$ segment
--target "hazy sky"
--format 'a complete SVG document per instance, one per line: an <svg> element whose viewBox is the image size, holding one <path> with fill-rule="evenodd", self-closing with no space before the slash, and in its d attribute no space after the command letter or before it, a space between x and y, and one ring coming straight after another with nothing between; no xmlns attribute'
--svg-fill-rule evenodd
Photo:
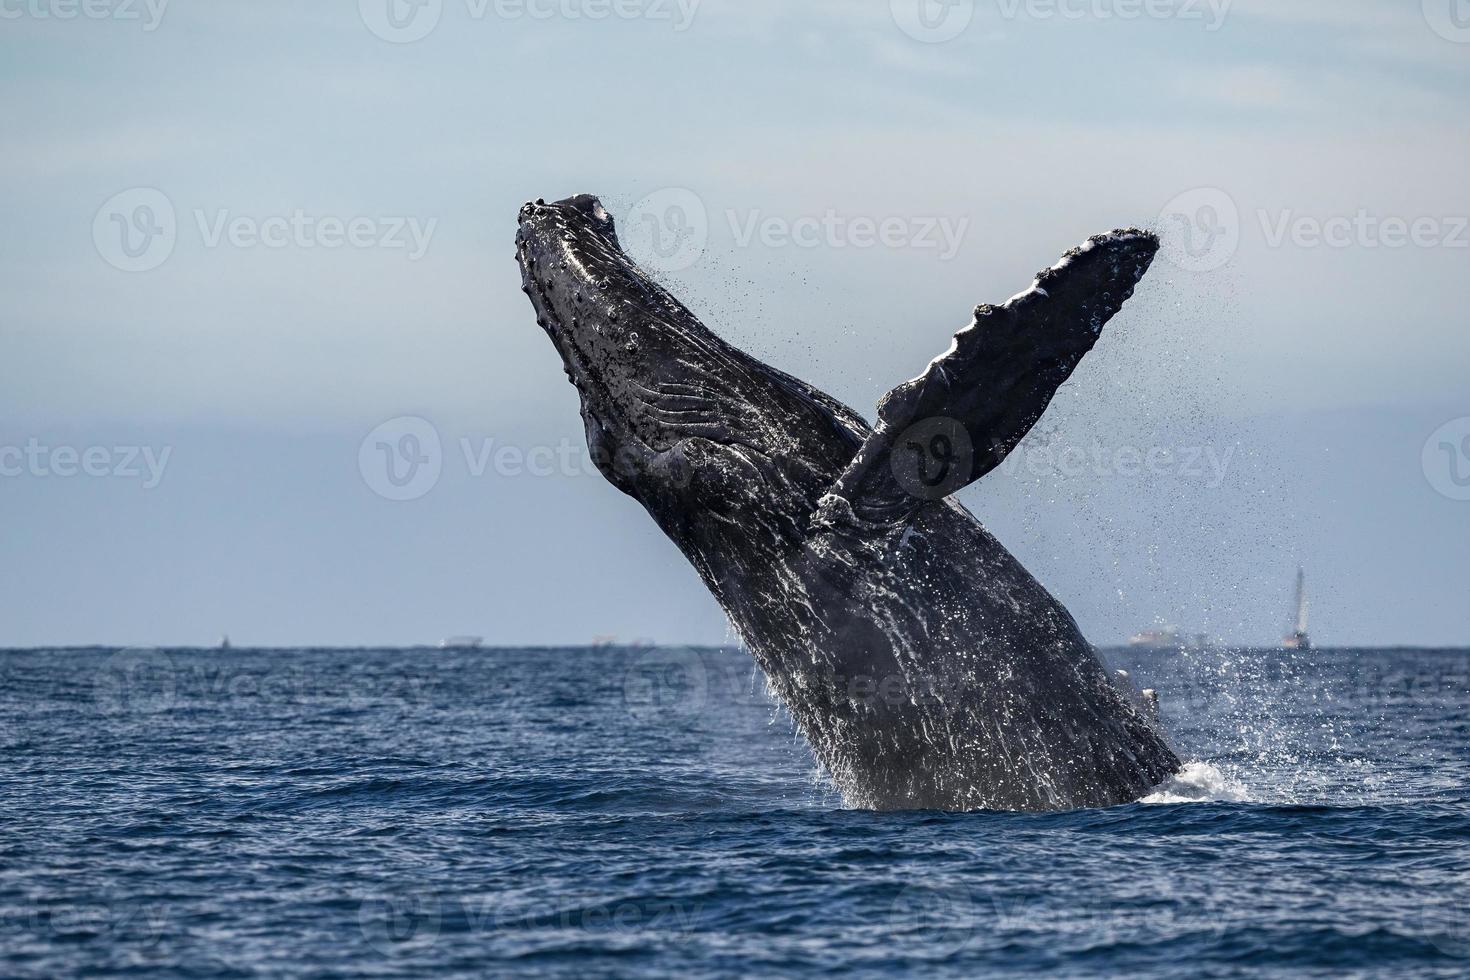
<svg viewBox="0 0 1470 980"><path fill-rule="evenodd" d="M1159 228L1169 249L1011 465L961 497L1069 607L1095 642L1165 623L1254 643L1280 635L1296 564L1308 567L1314 631L1324 643L1470 643L1470 180L1470 2L1461 0L815 0L345 0L233 4L180 0L0 0L0 508L0 645L192 643L413 643L469 632L498 643L585 642L598 633L692 643L727 640L723 614L644 514L585 465L575 395L521 294L512 252L516 208L528 198L600 193L630 235L660 221L662 277L721 334L871 414L876 398L944 348L976 302L1004 300L1086 235L1129 223Z"/></svg>

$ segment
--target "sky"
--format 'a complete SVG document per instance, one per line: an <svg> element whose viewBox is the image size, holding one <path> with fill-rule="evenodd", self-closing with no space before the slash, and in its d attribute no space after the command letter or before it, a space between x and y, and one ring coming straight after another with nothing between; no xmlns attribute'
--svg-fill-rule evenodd
<svg viewBox="0 0 1470 980"><path fill-rule="evenodd" d="M877 398L944 349L975 303L1004 300L1087 235L1130 224L1160 230L1166 249L1142 286L1015 456L959 498L1070 608L1091 640L1106 645L1166 624L1240 643L1271 644L1286 630L1295 569L1305 566L1319 643L1470 645L1470 276L1470 3L1465 0L701 0L256 0L0 0L0 554L0 646L201 644L322 645L417 644L468 633L502 644L576 644L604 635L682 644L730 641L725 616L641 509L590 470L573 392L521 293L512 242L522 201L599 193L643 262L722 336L872 415Z"/></svg>

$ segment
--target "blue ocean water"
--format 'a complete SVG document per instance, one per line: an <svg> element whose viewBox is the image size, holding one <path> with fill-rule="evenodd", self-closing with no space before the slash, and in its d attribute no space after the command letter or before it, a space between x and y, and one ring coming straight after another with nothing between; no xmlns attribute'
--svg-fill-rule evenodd
<svg viewBox="0 0 1470 980"><path fill-rule="evenodd" d="M843 809L742 652L712 649L235 651L103 649L0 652L0 975L287 976L411 975L642 976L1146 975L1466 976L1470 964L1470 652L1416 650L1108 652L1109 659L1161 693L1166 723L1190 770L1146 803L1059 815L874 813Z"/></svg>

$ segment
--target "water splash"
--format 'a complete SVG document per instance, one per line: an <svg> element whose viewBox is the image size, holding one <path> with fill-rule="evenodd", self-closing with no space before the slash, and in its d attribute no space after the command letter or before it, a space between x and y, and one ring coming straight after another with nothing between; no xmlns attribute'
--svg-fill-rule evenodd
<svg viewBox="0 0 1470 980"><path fill-rule="evenodd" d="M1252 802L1249 789L1244 783L1227 775L1210 762L1189 762L1178 774L1139 802L1153 804L1172 804L1202 802Z"/></svg>

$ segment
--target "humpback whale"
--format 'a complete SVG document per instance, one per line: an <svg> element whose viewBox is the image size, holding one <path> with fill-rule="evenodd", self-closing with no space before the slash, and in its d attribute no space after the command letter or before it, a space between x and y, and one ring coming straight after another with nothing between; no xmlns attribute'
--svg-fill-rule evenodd
<svg viewBox="0 0 1470 980"><path fill-rule="evenodd" d="M525 292L580 396L582 421L595 466L615 487L636 499L699 573L848 805L862 808L1043 811L1113 805L1137 800L1181 767L1155 722L1107 671L1067 610L952 495L998 466L1034 424L1147 270L1159 246L1155 235L1133 228L1094 237L1039 274L1031 287L1002 305L981 305L944 353L880 400L874 425L829 395L746 354L718 337L622 251L611 215L594 196L581 194L556 203L528 202L519 213L516 253Z"/></svg>

